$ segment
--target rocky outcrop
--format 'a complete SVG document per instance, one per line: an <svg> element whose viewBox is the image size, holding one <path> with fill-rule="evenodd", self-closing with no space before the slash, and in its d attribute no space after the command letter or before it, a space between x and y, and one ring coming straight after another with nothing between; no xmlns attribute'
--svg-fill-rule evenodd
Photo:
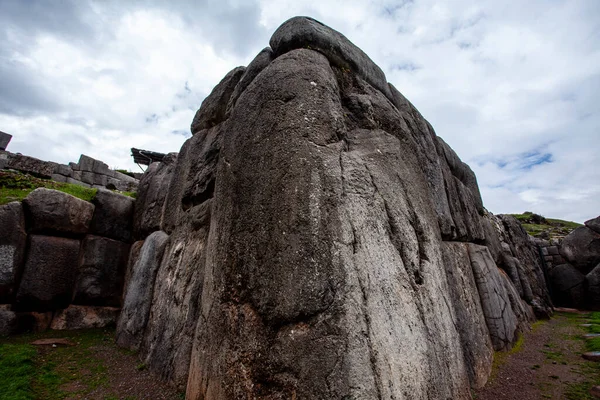
<svg viewBox="0 0 600 400"><path fill-rule="evenodd" d="M145 240L133 269L117 331L118 344L139 350L139 357L149 368L180 387L187 386L188 399L271 398L470 398L470 388L484 385L490 373L493 350L509 349L536 316L549 316L551 305L537 248L517 222L507 217L494 217L484 209L474 173L434 131L412 104L386 80L380 68L341 34L309 18L295 18L282 25L271 38L271 48L264 49L247 68L232 70L203 102L192 123L193 136L185 142L175 161L151 166L141 182L135 217L136 237Z"/></svg>
<svg viewBox="0 0 600 400"><path fill-rule="evenodd" d="M560 252L566 260L583 274L589 273L600 261L600 234L586 226L583 226L576 229L570 234L565 237L561 243Z"/></svg>
<svg viewBox="0 0 600 400"><path fill-rule="evenodd" d="M109 324L111 317L114 324L122 302L124 282L132 234L133 199L110 192L100 192L93 201L96 205L55 190L37 189L28 195L22 203L14 202L0 207L0 222L3 228L0 232L0 304L0 310L5 310L0 319L0 332L9 334L45 330L52 325L61 329L76 329Z"/></svg>
<svg viewBox="0 0 600 400"><path fill-rule="evenodd" d="M117 326L117 343L121 346L134 350L138 350L143 337L152 303L156 275L161 262L164 250L168 240L168 235L161 231L157 231L150 235L144 242L142 246L137 260L133 267L122 309Z"/></svg>
<svg viewBox="0 0 600 400"><path fill-rule="evenodd" d="M59 191L42 188L38 188L30 193L23 201L31 221L31 226L30 231L38 233L54 233L79 235L84 234L88 231L94 211L94 206L90 203L65 193Z"/></svg>
<svg viewBox="0 0 600 400"><path fill-rule="evenodd" d="M19 202L12 202L8 204L0 206L0 239L0 303L11 303L14 297L16 284L20 278L24 260L26 241L26 231L24 214L22 206Z"/></svg>
<svg viewBox="0 0 600 400"><path fill-rule="evenodd" d="M71 302L75 278L77 274L77 267L80 244L79 240L56 237L36 235L29 235L29 248L23 274L16 297L14 305L14 310L31 311L43 311L64 308Z"/></svg>
<svg viewBox="0 0 600 400"><path fill-rule="evenodd" d="M125 242L131 241L132 237L133 214L134 208L134 199L108 190L100 189L96 194L92 202L95 207L93 216L90 227L90 233Z"/></svg>

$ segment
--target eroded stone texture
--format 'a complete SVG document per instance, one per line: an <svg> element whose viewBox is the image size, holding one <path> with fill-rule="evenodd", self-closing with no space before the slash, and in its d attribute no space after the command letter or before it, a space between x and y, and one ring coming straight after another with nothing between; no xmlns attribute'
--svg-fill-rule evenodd
<svg viewBox="0 0 600 400"><path fill-rule="evenodd" d="M119 314L120 309L113 307L99 307L76 305L71 305L67 308L56 312L49 328L55 330L74 330L81 329L102 328L115 325Z"/></svg>
<svg viewBox="0 0 600 400"><path fill-rule="evenodd" d="M161 231L158 231L151 234L144 242L137 261L133 267L131 279L129 283L127 292L117 326L116 340L119 345L133 350L138 350L145 330L152 302L156 276L159 267L161 262L164 250L168 240L168 235Z"/></svg>
<svg viewBox="0 0 600 400"><path fill-rule="evenodd" d="M229 116L239 97L261 71L271 62L274 57L273 53L270 47L267 47L260 52L247 67L236 86L229 100L226 114Z"/></svg>
<svg viewBox="0 0 600 400"><path fill-rule="evenodd" d="M443 260L449 284L451 302L456 314L456 320L455 324L460 335L462 348L472 387L479 388L484 386L491 371L493 356L493 348L480 300L478 289L475 281L468 251L468 245L464 243L452 242L444 242L443 247Z"/></svg>
<svg viewBox="0 0 600 400"><path fill-rule="evenodd" d="M74 293L73 304L83 305L121 307L122 289L130 244L99 236L87 235L83 241L81 252L80 263Z"/></svg>
<svg viewBox="0 0 600 400"><path fill-rule="evenodd" d="M584 223L586 227L587 227L595 232L600 234L600 216L597 217L589 220Z"/></svg>
<svg viewBox="0 0 600 400"><path fill-rule="evenodd" d="M65 308L71 301L78 265L78 259L80 244L79 240L30 234L29 239L30 243L22 279L15 300L14 309L20 311L44 311Z"/></svg>
<svg viewBox="0 0 600 400"><path fill-rule="evenodd" d="M134 234L137 239L143 239L150 234L155 231L161 230L163 215L163 207L166 199L169 194L169 185L173 177L178 175L173 174L177 158L177 153L170 153L159 163L152 163L148 168L140 180L135 204L134 219Z"/></svg>
<svg viewBox="0 0 600 400"><path fill-rule="evenodd" d="M237 67L228 73L213 90L210 95L205 98L201 106L196 113L191 125L191 132L193 135L204 129L208 129L220 123L225 119L228 103L235 88L245 71L245 67Z"/></svg>
<svg viewBox="0 0 600 400"><path fill-rule="evenodd" d="M590 309L595 310L600 310L600 264L598 264L591 272L586 275L584 285L586 296L586 303Z"/></svg>
<svg viewBox="0 0 600 400"><path fill-rule="evenodd" d="M583 306L585 300L584 295L584 286L585 276L580 271L570 264L562 264L553 268L550 274L554 300L558 306L575 308L579 308Z"/></svg>
<svg viewBox="0 0 600 400"><path fill-rule="evenodd" d="M472 267L480 298L483 311L493 345L495 350L503 350L508 348L517 338L520 322L512 307L502 276L492 258L487 247L473 244L469 244L468 249Z"/></svg>
<svg viewBox="0 0 600 400"><path fill-rule="evenodd" d="M24 260L26 243L26 231L24 213L20 202L12 202L8 204L0 206L0 303L11 303L17 289L16 285L21 274Z"/></svg>
<svg viewBox="0 0 600 400"><path fill-rule="evenodd" d="M418 147L386 111L399 113L385 97L360 78L347 80L341 89L327 58L311 50L295 50L278 57L255 78L255 83L248 87L222 128L227 130L218 163L212 217L202 295L202 308L192 354L188 387L188 398L234 398L244 396L260 398L378 398L404 397L408 393L421 398L469 398L469 375L451 308L445 273L441 268L440 235L427 184L415 155ZM377 119L399 128L392 133L374 127ZM346 118L343 103L357 111Z"/></svg>
<svg viewBox="0 0 600 400"><path fill-rule="evenodd" d="M42 233L50 232L66 234L84 234L88 231L94 211L94 205L88 202L59 191L43 188L38 188L31 192L23 201L31 223L30 228L31 232Z"/></svg>
<svg viewBox="0 0 600 400"><path fill-rule="evenodd" d="M134 205L134 199L130 197L113 192L109 190L99 189L93 201L95 207L90 229L90 233L126 242L130 241L132 237L132 229Z"/></svg>
<svg viewBox="0 0 600 400"><path fill-rule="evenodd" d="M561 244L560 252L569 263L578 269L581 273L586 274L592 270L600 261L600 234L591 229L586 226L583 226L576 229L564 238Z"/></svg>

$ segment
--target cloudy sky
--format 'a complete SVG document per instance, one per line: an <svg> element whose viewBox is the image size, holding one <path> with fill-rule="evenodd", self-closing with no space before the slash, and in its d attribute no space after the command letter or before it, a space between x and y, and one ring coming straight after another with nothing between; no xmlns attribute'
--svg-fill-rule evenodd
<svg viewBox="0 0 600 400"><path fill-rule="evenodd" d="M444 0L326 0L314 1L286 0L120 1L56 0L0 0L0 129L15 136L7 150L59 162L76 161L81 153L104 160L112 167L139 170L128 155L131 146L161 152L177 151L189 135L189 126L195 111L212 88L233 66L246 65L266 45L275 28L294 15L309 15L342 32L381 66L390 81L411 100L436 130L476 172L486 208L495 213L533 211L546 216L581 221L600 215L600 1L596 0Z"/></svg>

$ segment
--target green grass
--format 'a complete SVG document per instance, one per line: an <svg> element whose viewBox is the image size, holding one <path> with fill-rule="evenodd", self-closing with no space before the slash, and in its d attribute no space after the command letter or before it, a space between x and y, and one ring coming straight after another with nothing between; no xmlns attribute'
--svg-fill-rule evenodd
<svg viewBox="0 0 600 400"><path fill-rule="evenodd" d="M87 188L79 185L57 182L50 180L37 178L30 175L5 171L0 171L0 205L15 201L21 201L32 191L40 187L57 190L69 194L86 201L91 201L97 193L97 189Z"/></svg>
<svg viewBox="0 0 600 400"><path fill-rule="evenodd" d="M592 400L595 398L590 395L590 390L593 386L600 385L600 363L585 361L578 366L577 372L584 377L583 381L575 383L568 383L565 392L565 398L569 400ZM588 315L583 315L582 318L570 320L579 325L585 322L596 324L584 329L591 333L600 333L600 312L595 312ZM588 351L600 351L600 338L595 338L591 340L585 340L585 346ZM580 340L584 340L582 336L576 336Z"/></svg>
<svg viewBox="0 0 600 400"><path fill-rule="evenodd" d="M107 367L94 356L93 347L104 341L112 340L113 331L96 329L73 332L63 331L54 331L37 334L26 334L1 340L8 343L0 344L0 400L35 399L61 400L74 395L84 398L95 389L108 383ZM28 343L41 337L65 337L74 342L76 346L37 349ZM64 385L74 381L78 382L78 391L65 392Z"/></svg>
<svg viewBox="0 0 600 400"><path fill-rule="evenodd" d="M578 227L583 226L580 224L575 222L562 220L558 219L546 218L538 214L527 211L522 214L510 214L518 220L529 235L538 236L548 233L547 234L549 238L565 236Z"/></svg>
<svg viewBox="0 0 600 400"><path fill-rule="evenodd" d="M34 399L34 394L31 386L36 370L34 363L34 359L37 353L34 347L30 345L23 345L4 344L0 346L0 400L21 400Z"/></svg>

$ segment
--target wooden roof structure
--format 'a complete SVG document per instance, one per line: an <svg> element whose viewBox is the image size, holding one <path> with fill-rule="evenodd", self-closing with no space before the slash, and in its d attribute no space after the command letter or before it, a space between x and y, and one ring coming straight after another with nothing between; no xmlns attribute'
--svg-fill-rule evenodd
<svg viewBox="0 0 600 400"><path fill-rule="evenodd" d="M166 154L139 149L131 148L131 154L133 158L135 163L145 165L149 165L153 162L161 162L165 158Z"/></svg>

